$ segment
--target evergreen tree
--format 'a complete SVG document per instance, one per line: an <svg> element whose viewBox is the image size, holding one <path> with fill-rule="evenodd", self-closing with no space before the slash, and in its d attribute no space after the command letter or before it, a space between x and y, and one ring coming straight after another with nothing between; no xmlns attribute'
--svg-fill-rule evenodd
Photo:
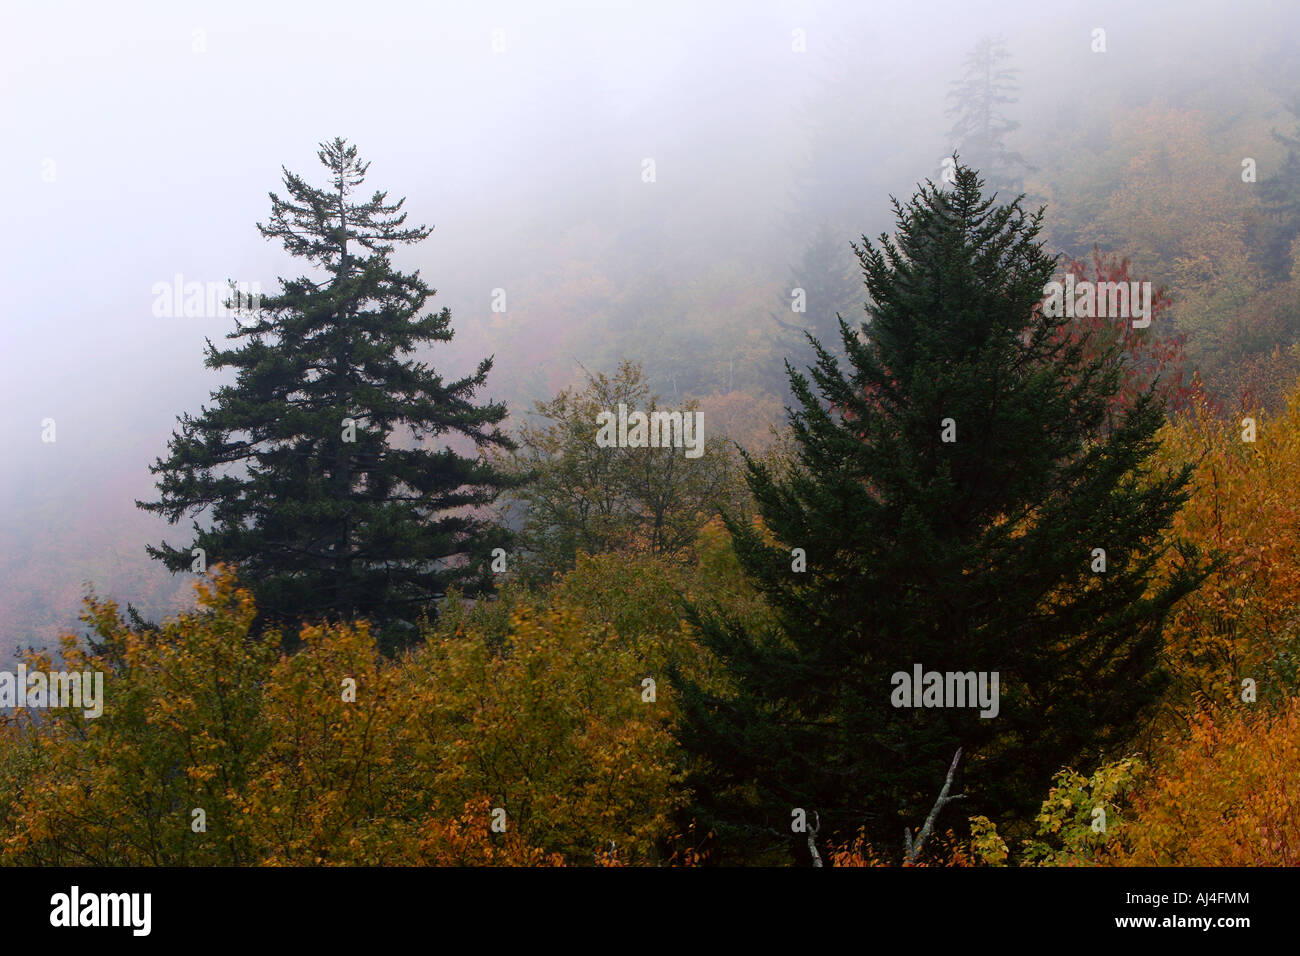
<svg viewBox="0 0 1300 956"><path fill-rule="evenodd" d="M838 341L840 314L855 315L861 310L864 294L861 283L850 266L851 261L847 242L842 247L830 227L823 225L806 248L800 265L792 270L789 288L784 291L784 309L771 315L777 327L771 343L781 365L772 367L772 379L780 378L787 402L793 400L784 371L786 362L801 371L808 370L817 360L808 336L826 344Z"/></svg>
<svg viewBox="0 0 1300 956"><path fill-rule="evenodd" d="M382 628L389 647L411 639L416 618L453 584L472 594L490 587L490 551L510 544L509 534L482 513L500 491L517 483L496 470L485 458L425 447L427 441L456 436L467 446L514 448L497 427L507 413L502 403L473 404L492 366L490 357L473 374L450 382L411 355L421 344L451 340L450 310L420 315L433 292L416 273L398 273L388 259L395 243L421 242L432 230L404 225L403 200L387 205L384 191L361 203L352 199L370 164L358 161L356 147L336 138L317 152L331 179L324 190L283 169L288 200L272 194L270 225L257 224L265 239L280 239L289 254L306 259L324 273L282 281L278 295L263 297L250 325L236 321L237 348L219 349L208 341L207 367L236 369L236 384L220 387L198 417L183 414L167 460L157 459L159 500L137 506L165 515L171 523L207 512L206 528L194 520L192 545L179 549L165 543L147 550L174 572L192 568L193 548L203 549L205 561L235 563L256 597L261 623L292 624L317 618L368 618Z"/></svg>
<svg viewBox="0 0 1300 956"><path fill-rule="evenodd" d="M894 201L898 235L856 247L869 293L870 340L863 341L841 321L847 370L820 344L812 382L792 368L788 372L801 407L791 417L798 453L784 470L747 459L747 477L764 525L727 519L741 566L772 607L777 624L757 631L715 606L693 606L690 618L727 675L725 690L682 683L682 742L705 760L694 781L700 813L721 835L749 849L806 846L806 835L791 833L794 809L821 823L820 840L845 840L863 827L879 851L900 846L905 825L919 826L934 802L959 746L964 750L955 785L969 798L939 817L942 829L976 813L1006 818L1033 812L1057 769L1089 760L1120 744L1163 685L1157 662L1163 617L1202 575L1194 549L1179 544L1173 572L1155 580L1163 533L1185 498L1189 471L1165 472L1150 462L1164 414L1155 393L1147 390L1108 430L1107 413L1121 382L1122 360L1115 348L1089 353L1078 337L1057 334L1067 321L1041 306L1056 265L1037 240L1042 216L984 198L978 174L960 165L951 192L925 186L904 206ZM911 677L917 664L925 671L999 674L998 714L981 718L979 708L901 706L899 673Z"/></svg>
<svg viewBox="0 0 1300 956"><path fill-rule="evenodd" d="M1017 70L1007 68L1004 64L1009 58L1003 39L985 36L978 41L966 57L962 79L954 82L948 98L953 102L946 114L956 118L949 132L955 154L959 153L965 163L982 171L989 190L998 194L1005 203L1023 190L1023 172L1033 169L1018 152L1008 150L1004 138L1019 128L1020 124L1004 115L1001 107L1018 102Z"/></svg>
<svg viewBox="0 0 1300 956"><path fill-rule="evenodd" d="M1247 223L1247 240L1251 248L1252 257L1272 282L1286 281L1292 269L1292 244L1300 234L1300 125L1293 136L1274 130L1273 137L1288 149L1286 158L1275 171L1263 177L1259 183L1260 214ZM1294 119L1300 120L1300 94L1286 107Z"/></svg>

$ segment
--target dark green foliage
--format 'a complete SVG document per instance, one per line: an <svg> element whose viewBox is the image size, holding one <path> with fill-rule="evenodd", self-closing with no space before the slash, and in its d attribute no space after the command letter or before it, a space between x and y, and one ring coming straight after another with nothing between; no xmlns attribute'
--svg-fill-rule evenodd
<svg viewBox="0 0 1300 956"><path fill-rule="evenodd" d="M1122 742L1163 685L1158 663L1161 619L1202 578L1198 557L1186 547L1176 580L1152 581L1164 530L1186 497L1187 470L1165 474L1149 463L1163 411L1148 392L1108 431L1107 413L1121 380L1121 358L1112 348L1091 359L1079 338L1061 334L1069 319L1045 318L1038 307L1056 265L1037 240L1042 216L986 200L978 174L960 165L951 193L924 186L906 206L894 202L898 235L857 249L869 291L870 341L840 323L847 370L821 346L812 384L792 368L789 375L801 406L792 419L799 454L787 472L750 460L747 477L771 541L745 521L727 521L742 568L771 605L779 623L768 630L747 625L713 604L692 608L702 641L724 664L735 693L712 693L684 681L682 741L712 767L694 780L701 813L735 852L756 854L781 843L799 853L807 838L790 833L793 808L821 817L821 841L844 841L861 827L886 854L901 848L904 825L921 826L959 745L965 753L954 790L968 795L939 817L940 832L977 812L1005 818L1031 815L1059 768L1090 760ZM1000 713L981 719L977 708L896 708L891 701L893 673L926 670L1000 673ZM1106 550L1106 573L1092 572L1094 548ZM807 571L792 570L794 548L806 550ZM942 441L943 420L955 421L956 442Z"/></svg>
<svg viewBox="0 0 1300 956"><path fill-rule="evenodd" d="M209 513L207 528L195 521L193 544L179 549L164 543L148 551L174 572L191 569L191 548L204 548L207 563L234 562L255 595L262 621L288 624L328 617L367 618L384 627L388 644L412 639L417 617L453 583L471 595L491 585L487 561L493 548L509 546L509 535L483 514L501 489L515 485L482 457L465 457L449 448L426 448L425 442L456 436L479 449L514 447L496 428L507 413L502 404L472 402L492 366L484 359L472 375L450 382L410 355L423 344L451 340L450 312L419 314L433 292L418 276L394 271L389 259L394 243L419 243L431 230L403 227L406 216L379 191L363 204L350 199L369 166L356 160L356 148L337 138L317 154L332 176L329 189L317 189L285 169L286 201L273 194L271 224L257 226L265 238L279 238L289 252L324 270L324 277L283 280L279 294L263 298L254 321L227 336L244 343L228 350L208 344L207 367L236 369L236 382L211 394L215 404L196 417L184 414L170 444L171 456L150 467L159 477L159 501L136 504L176 522L187 514Z"/></svg>

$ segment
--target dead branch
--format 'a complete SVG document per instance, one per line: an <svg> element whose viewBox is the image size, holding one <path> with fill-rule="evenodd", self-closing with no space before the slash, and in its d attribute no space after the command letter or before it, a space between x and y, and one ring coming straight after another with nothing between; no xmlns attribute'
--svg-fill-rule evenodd
<svg viewBox="0 0 1300 956"><path fill-rule="evenodd" d="M816 821L812 828L807 831L807 841L812 860L813 867L823 867L823 863L815 844L815 841L820 829L820 820L818 812L814 811Z"/></svg>
<svg viewBox="0 0 1300 956"><path fill-rule="evenodd" d="M945 782L936 801L928 815L918 836L914 843L910 829L905 828L905 863L913 863L917 859L926 840L930 837L937 816L948 803L965 798L964 794L948 796L962 752L962 748L958 747L947 774Z"/></svg>

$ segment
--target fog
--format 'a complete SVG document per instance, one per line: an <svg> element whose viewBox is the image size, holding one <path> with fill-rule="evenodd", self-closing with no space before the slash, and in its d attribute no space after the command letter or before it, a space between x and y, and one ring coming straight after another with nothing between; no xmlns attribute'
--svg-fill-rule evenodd
<svg viewBox="0 0 1300 956"><path fill-rule="evenodd" d="M1104 123L1108 111L1155 99L1223 115L1245 105L1217 99L1222 77L1251 77L1262 101L1279 101L1297 87L1294 48L1300 13L1291 3L650 3L250 3L102 5L5 2L0 18L4 303L0 335L0 614L3 654L73 625L83 584L157 614L168 607L177 585L143 553L169 529L132 505L152 492L148 465L162 454L179 413L196 413L223 377L203 366L203 344L232 330L229 317L157 317L156 283L258 281L265 292L305 269L254 228L269 217L268 191L284 195L281 166L320 184L319 142L346 136L371 164L365 188L405 198L410 223L434 226L429 240L393 254L398 268L418 268L453 315L456 340L429 353L436 368L452 375L495 353L488 393L517 411L623 356L644 362L657 389L687 395L731 388L749 373L725 353L703 355L710 321L769 322L745 290L780 286L817 227L827 223L848 241L890 228L889 195L904 198L951 153L944 98L974 40L1000 33L1021 73L1015 144L1037 166L1030 195L1054 202L1054 138L1069 123ZM1090 32L1106 28L1107 53L1089 51ZM528 342L555 343L557 353L541 363ZM510 296L505 317L490 310L496 288ZM645 286L637 309L619 292ZM56 441L42 441L44 420L55 420ZM644 159L654 159L655 182L642 181ZM580 296L556 293L567 283L586 284Z"/></svg>

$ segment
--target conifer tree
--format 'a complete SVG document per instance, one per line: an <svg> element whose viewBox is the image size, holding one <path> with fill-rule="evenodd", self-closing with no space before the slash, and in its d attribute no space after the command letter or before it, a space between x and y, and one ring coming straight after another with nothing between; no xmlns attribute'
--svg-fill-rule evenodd
<svg viewBox="0 0 1300 956"><path fill-rule="evenodd" d="M788 372L800 405L791 418L798 453L785 470L747 458L747 475L763 525L726 519L741 566L776 614L773 628L756 630L716 606L694 605L690 618L725 673L724 689L682 682L682 742L703 760L693 782L700 815L736 850L806 849L806 834L791 833L796 810L824 844L865 832L882 853L901 848L905 826L919 827L934 803L958 748L964 752L952 791L967 797L940 813L936 833L977 813L1000 819L1032 813L1056 770L1084 764L1119 745L1163 686L1158 663L1162 619L1204 574L1194 548L1178 545L1169 573L1156 577L1163 531L1187 496L1188 470L1167 471L1151 462L1163 413L1155 392L1143 393L1110 429L1106 414L1121 383L1122 358L1115 348L1088 351L1078 337L1056 334L1066 321L1041 307L1056 264L1037 241L1042 215L985 199L977 173L959 164L951 192L925 185L905 206L894 201L898 233L855 247L866 280L871 336L866 341L841 321L846 368L820 344L811 382L792 367ZM944 687L936 707L929 677L903 701L898 674L912 678L918 665L924 672L999 675L996 717Z"/></svg>
<svg viewBox="0 0 1300 956"><path fill-rule="evenodd" d="M1001 201L1007 202L1023 189L1023 173L1032 169L1021 154L1008 148L1004 139L1021 125L1003 113L1004 106L1018 102L1017 71L1004 65L1010 57L1001 38L985 36L976 43L964 62L962 79L953 82L948 98L952 104L946 112L955 119L949 133L955 155L959 153L964 163L983 172L989 191L999 194Z"/></svg>
<svg viewBox="0 0 1300 956"><path fill-rule="evenodd" d="M1247 222L1247 239L1250 244L1252 257L1261 267L1270 281L1278 282L1287 280L1292 268L1292 244L1300 234L1300 93L1292 98L1286 109L1297 122L1296 132L1290 135L1274 130L1272 134L1275 140L1287 148L1286 158L1259 181L1260 212Z"/></svg>
<svg viewBox="0 0 1300 956"><path fill-rule="evenodd" d="M174 572L217 561L235 564L256 598L260 622L288 625L321 618L367 618L381 627L389 647L412 639L415 619L452 585L474 594L489 588L491 550L510 547L510 535L483 512L501 490L517 484L486 460L427 445L450 438L483 451L514 446L497 428L507 413L503 404L472 401L492 368L491 358L481 361L473 374L449 381L413 355L420 346L452 339L450 310L421 314L433 292L418 274L395 271L389 257L395 243L419 243L431 229L405 226L404 199L390 205L382 191L361 202L354 198L370 164L358 160L356 147L337 139L322 144L317 156L329 172L329 186L320 189L284 168L285 200L271 193L272 215L260 233L316 267L316 274L282 281L277 295L263 297L252 319L227 336L243 344L221 350L208 341L206 367L236 370L235 383L218 388L197 417L183 413L170 442L170 456L150 467L158 479L159 500L136 505L176 521L193 516L193 543L177 548L165 542L147 551Z"/></svg>
<svg viewBox="0 0 1300 956"><path fill-rule="evenodd" d="M816 362L816 355L809 342L809 335L836 351L840 315L853 316L861 311L864 294L860 279L854 272L847 242L838 242L831 227L823 224L805 250L799 266L792 270L788 289L783 290L785 308L771 315L777 327L772 339L775 353L782 358L772 366L772 378L780 377L783 389L789 385L783 369L786 362L803 372ZM786 392L786 401L793 401L793 394Z"/></svg>

